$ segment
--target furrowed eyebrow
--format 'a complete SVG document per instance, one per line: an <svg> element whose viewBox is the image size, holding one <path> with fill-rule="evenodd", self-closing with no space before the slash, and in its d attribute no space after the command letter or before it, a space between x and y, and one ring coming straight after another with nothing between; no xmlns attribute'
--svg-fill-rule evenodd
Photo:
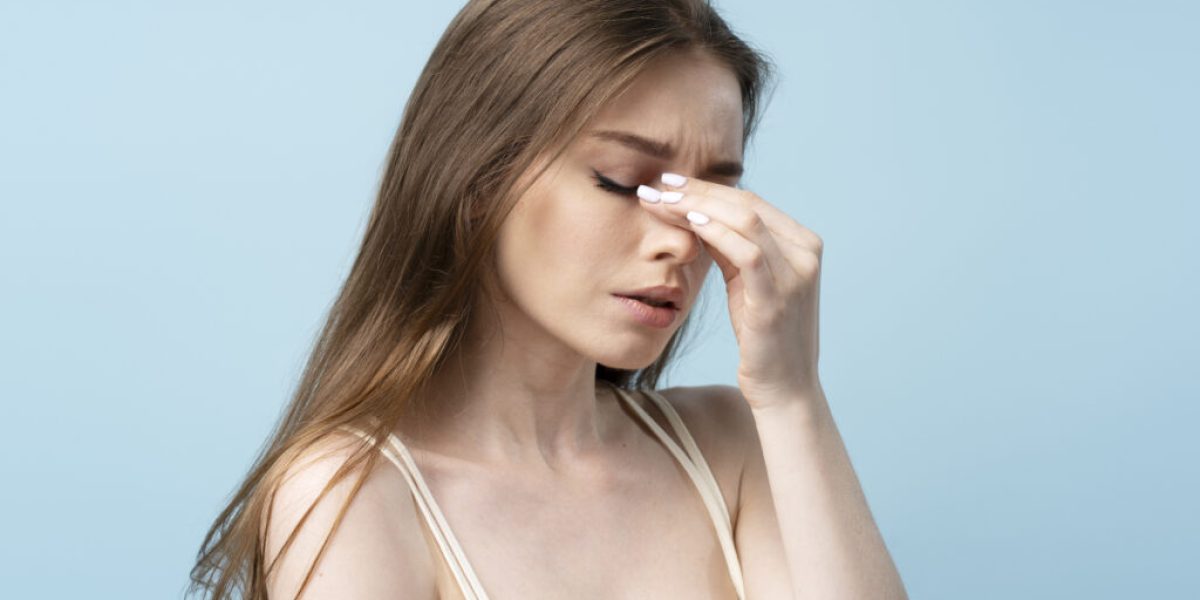
<svg viewBox="0 0 1200 600"><path fill-rule="evenodd" d="M591 136L599 139L618 143L634 150L653 157L664 160L670 159L675 155L675 151L669 143L649 139L632 133L608 130L595 131ZM705 176L740 177L744 170L742 163L737 161L720 161L708 166L701 174L701 179Z"/></svg>

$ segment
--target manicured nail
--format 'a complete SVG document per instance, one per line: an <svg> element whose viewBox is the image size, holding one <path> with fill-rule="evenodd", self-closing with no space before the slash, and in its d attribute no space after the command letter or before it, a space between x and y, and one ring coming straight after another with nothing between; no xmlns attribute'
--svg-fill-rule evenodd
<svg viewBox="0 0 1200 600"><path fill-rule="evenodd" d="M683 197L683 193L676 191L668 191L660 193L660 197L661 201L665 203L678 203Z"/></svg>
<svg viewBox="0 0 1200 600"><path fill-rule="evenodd" d="M686 184L687 178L681 175L673 173L662 173L661 178L662 182L673 187L680 187Z"/></svg>
<svg viewBox="0 0 1200 600"><path fill-rule="evenodd" d="M637 193L638 197L650 203L656 203L660 201L661 192L651 187L644 185L640 185L637 189Z"/></svg>
<svg viewBox="0 0 1200 600"><path fill-rule="evenodd" d="M707 223L710 221L709 217L700 212L694 211L690 211L686 214L686 218L691 222L698 225L702 225Z"/></svg>

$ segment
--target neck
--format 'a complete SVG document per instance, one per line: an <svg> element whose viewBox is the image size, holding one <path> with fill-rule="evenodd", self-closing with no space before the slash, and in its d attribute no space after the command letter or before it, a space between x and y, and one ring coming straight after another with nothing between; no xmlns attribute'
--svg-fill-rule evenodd
<svg viewBox="0 0 1200 600"><path fill-rule="evenodd" d="M612 444L623 416L618 399L605 383L595 381L596 364L556 342L537 346L510 339L500 344L500 336L491 336L492 342L463 344L464 351L452 356L426 387L420 431L405 435L438 452L489 465L544 467L554 470L600 455L601 451Z"/></svg>

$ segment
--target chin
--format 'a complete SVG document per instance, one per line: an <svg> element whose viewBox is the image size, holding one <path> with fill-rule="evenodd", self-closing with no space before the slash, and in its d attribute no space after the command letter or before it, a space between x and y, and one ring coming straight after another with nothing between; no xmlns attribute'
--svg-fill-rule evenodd
<svg viewBox="0 0 1200 600"><path fill-rule="evenodd" d="M624 363L622 362L606 361L599 362L597 363L609 368L630 371L635 371L647 368L654 362L652 359L651 361L632 362Z"/></svg>
<svg viewBox="0 0 1200 600"><path fill-rule="evenodd" d="M663 348L642 344L639 347L622 352L608 352L596 358L597 363L613 369L630 370L639 370L651 366L661 355Z"/></svg>

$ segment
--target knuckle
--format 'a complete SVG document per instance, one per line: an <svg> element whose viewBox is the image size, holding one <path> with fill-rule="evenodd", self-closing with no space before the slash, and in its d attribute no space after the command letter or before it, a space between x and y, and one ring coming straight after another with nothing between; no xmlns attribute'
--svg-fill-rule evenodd
<svg viewBox="0 0 1200 600"><path fill-rule="evenodd" d="M758 215L753 211L741 212L736 218L735 225L739 231L753 231L759 226L761 222Z"/></svg>
<svg viewBox="0 0 1200 600"><path fill-rule="evenodd" d="M757 269L763 267L765 264L765 253L759 248L755 247L747 252L746 257L747 266L753 269Z"/></svg>
<svg viewBox="0 0 1200 600"><path fill-rule="evenodd" d="M810 277L819 271L820 267L820 259L816 254L804 253L799 260L797 267L797 272L804 277Z"/></svg>

